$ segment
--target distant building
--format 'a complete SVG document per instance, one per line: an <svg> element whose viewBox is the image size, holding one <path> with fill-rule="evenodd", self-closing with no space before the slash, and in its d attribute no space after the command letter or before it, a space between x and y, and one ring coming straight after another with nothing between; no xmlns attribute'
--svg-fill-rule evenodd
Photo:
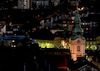
<svg viewBox="0 0 100 71"><path fill-rule="evenodd" d="M79 4L78 0L68 0L69 4L74 7L78 7L79 5Z"/></svg>
<svg viewBox="0 0 100 71"><path fill-rule="evenodd" d="M48 6L49 6L49 0L32 0L32 1L37 7L41 6L45 6L43 7Z"/></svg>
<svg viewBox="0 0 100 71"><path fill-rule="evenodd" d="M54 6L58 6L60 4L60 0L51 0L51 2L52 2Z"/></svg>
<svg viewBox="0 0 100 71"><path fill-rule="evenodd" d="M97 49L100 50L100 36L98 36L97 38L96 36L97 45Z"/></svg>
<svg viewBox="0 0 100 71"><path fill-rule="evenodd" d="M97 26L95 25L98 25L94 22L86 22L82 23L82 28L83 28L85 32L84 31L84 36L85 36L87 41L92 41L96 40L96 35L97 37L96 30Z"/></svg>
<svg viewBox="0 0 100 71"><path fill-rule="evenodd" d="M52 5L53 6L59 6L60 4L60 0L32 0L32 1L37 7L42 6L45 8L48 6Z"/></svg>
<svg viewBox="0 0 100 71"><path fill-rule="evenodd" d="M32 1L30 0L18 0L18 9L30 9L32 5Z"/></svg>
<svg viewBox="0 0 100 71"><path fill-rule="evenodd" d="M1 21L0 24L0 34L2 34L6 33L6 25L4 21Z"/></svg>

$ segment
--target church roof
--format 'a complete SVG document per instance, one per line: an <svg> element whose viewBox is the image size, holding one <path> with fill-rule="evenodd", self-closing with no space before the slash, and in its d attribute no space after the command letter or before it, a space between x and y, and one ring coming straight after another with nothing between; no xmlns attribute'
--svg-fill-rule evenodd
<svg viewBox="0 0 100 71"><path fill-rule="evenodd" d="M79 15L78 11L76 11L74 21L75 23L72 29L73 32L83 32L82 27L81 29L81 25L80 22L81 24L80 13Z"/></svg>
<svg viewBox="0 0 100 71"><path fill-rule="evenodd" d="M72 29L73 32L83 32L83 29L82 29L80 24L75 24Z"/></svg>
<svg viewBox="0 0 100 71"><path fill-rule="evenodd" d="M82 36L80 35L75 34L77 35L72 35L71 38L71 40L76 40L74 39L80 38L84 40L86 39Z"/></svg>
<svg viewBox="0 0 100 71"><path fill-rule="evenodd" d="M84 40L86 39L82 36L83 30L81 27L81 23L80 25L81 21L80 16L78 13L79 12L76 12L74 20L75 23L72 29L73 34L74 33L71 37L72 40L74 40L78 38L80 38ZM82 34L77 34L80 33Z"/></svg>

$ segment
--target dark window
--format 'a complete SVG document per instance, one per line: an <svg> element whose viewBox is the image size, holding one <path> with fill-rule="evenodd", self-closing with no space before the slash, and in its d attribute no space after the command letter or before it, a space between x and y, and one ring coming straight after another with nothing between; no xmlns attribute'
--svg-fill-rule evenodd
<svg viewBox="0 0 100 71"><path fill-rule="evenodd" d="M80 46L77 46L77 51L80 51Z"/></svg>

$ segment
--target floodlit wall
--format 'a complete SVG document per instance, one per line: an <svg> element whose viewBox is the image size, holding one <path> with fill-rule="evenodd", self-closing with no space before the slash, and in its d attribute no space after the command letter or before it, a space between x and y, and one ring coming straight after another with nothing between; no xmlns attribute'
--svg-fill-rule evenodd
<svg viewBox="0 0 100 71"><path fill-rule="evenodd" d="M65 49L69 49L69 48L68 44L67 46L65 42L64 44L60 42L62 42L62 40L40 40L36 39L37 42L41 48L54 48Z"/></svg>
<svg viewBox="0 0 100 71"><path fill-rule="evenodd" d="M59 39L53 40L43 40L35 39L41 48L54 48L65 49L69 49L69 42L66 40ZM86 41L85 45L85 49L88 50L94 50L99 49L96 47L98 47L96 43L98 42L95 41ZM92 44L93 43L95 44Z"/></svg>

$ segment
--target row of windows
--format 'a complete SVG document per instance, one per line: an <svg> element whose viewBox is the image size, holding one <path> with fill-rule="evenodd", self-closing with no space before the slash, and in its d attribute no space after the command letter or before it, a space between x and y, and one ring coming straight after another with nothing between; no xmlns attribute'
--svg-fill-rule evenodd
<svg viewBox="0 0 100 71"><path fill-rule="evenodd" d="M94 45L98 42L86 42L87 45L91 44L89 45Z"/></svg>
<svg viewBox="0 0 100 71"><path fill-rule="evenodd" d="M91 27L93 28L87 27L82 27L84 31L85 30L95 30L97 28L95 27Z"/></svg>
<svg viewBox="0 0 100 71"><path fill-rule="evenodd" d="M86 38L86 40L96 40L96 38Z"/></svg>

